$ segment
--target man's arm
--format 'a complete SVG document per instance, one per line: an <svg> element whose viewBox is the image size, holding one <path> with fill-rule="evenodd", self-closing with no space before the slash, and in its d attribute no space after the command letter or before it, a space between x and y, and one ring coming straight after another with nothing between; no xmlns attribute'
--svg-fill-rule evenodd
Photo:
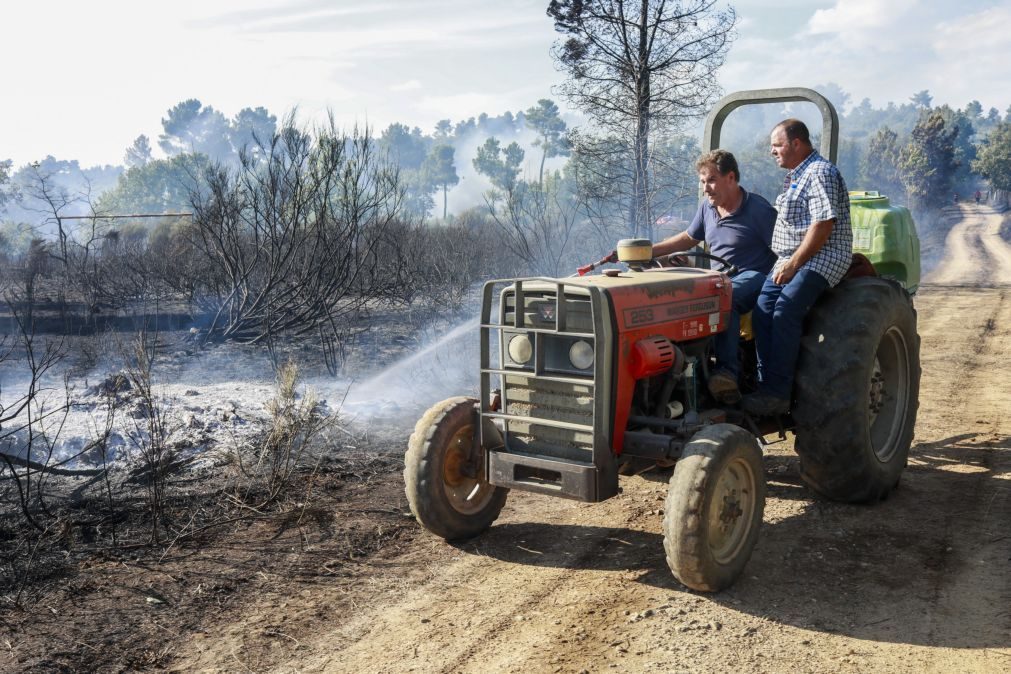
<svg viewBox="0 0 1011 674"><path fill-rule="evenodd" d="M652 246L652 256L655 258L677 252L683 252L699 244L700 240L695 239L685 232L681 232L662 241Z"/></svg>
<svg viewBox="0 0 1011 674"><path fill-rule="evenodd" d="M778 284L783 285L789 282L807 261L819 252L830 236L837 219L832 219L816 222L809 227L801 244L787 260L784 264L780 265L773 275L773 281Z"/></svg>

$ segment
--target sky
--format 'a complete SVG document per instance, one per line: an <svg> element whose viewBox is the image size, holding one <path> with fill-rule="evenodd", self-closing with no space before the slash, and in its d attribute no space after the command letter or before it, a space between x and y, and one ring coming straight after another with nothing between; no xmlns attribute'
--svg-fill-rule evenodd
<svg viewBox="0 0 1011 674"><path fill-rule="evenodd" d="M78 159L82 166L121 163L126 148L142 133L155 145L166 111L180 101L194 97L231 117L242 108L263 106L279 116L295 108L304 120L332 111L341 125L367 124L380 130L395 120L430 132L438 120L523 110L545 97L567 106L552 90L563 80L549 54L556 35L545 11L547 0L150 0L49 0L45 2L5 2L0 19L0 43L4 51L0 95L0 160L12 159L16 167L51 154L60 159ZM1004 113L1011 102L1011 0L736 0L737 35L719 79L724 91L779 86L815 86L834 81L850 94L854 105L867 96L875 106L905 102L914 92L929 89L936 103L962 107L973 98Z"/></svg>

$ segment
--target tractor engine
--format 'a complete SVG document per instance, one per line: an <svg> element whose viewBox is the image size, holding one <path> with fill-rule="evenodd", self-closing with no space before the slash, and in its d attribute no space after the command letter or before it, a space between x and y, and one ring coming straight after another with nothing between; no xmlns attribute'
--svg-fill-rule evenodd
<svg viewBox="0 0 1011 674"><path fill-rule="evenodd" d="M481 404L480 443L486 450L486 473L490 484L594 502L617 494L618 461L630 455L650 459L675 458L681 446L705 423L720 421L698 411L700 368L706 368L712 336L725 329L731 305L731 284L727 275L694 267L622 271L610 270L602 275L560 279L537 278L489 282L484 289L481 325Z"/></svg>

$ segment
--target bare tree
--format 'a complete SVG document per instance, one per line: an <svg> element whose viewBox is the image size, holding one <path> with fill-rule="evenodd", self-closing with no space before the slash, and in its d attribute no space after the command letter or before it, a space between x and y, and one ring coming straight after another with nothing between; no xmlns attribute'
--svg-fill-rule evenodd
<svg viewBox="0 0 1011 674"><path fill-rule="evenodd" d="M493 187L485 195L488 211L501 233L503 245L535 273L554 275L558 273L560 262L566 253L578 215L578 198L560 174L549 175L547 181L541 173L536 183L520 179L520 168L525 152L514 142L502 149L497 138L489 137L479 149L473 163L476 170L489 179Z"/></svg>
<svg viewBox="0 0 1011 674"><path fill-rule="evenodd" d="M49 254L66 267L69 263L69 248L72 239L68 221L63 218L75 212L82 200L81 195L72 193L57 180L57 173L44 168L37 162L30 165L31 175L24 189L25 196L38 205L29 209L46 215L47 224L56 225L56 247Z"/></svg>
<svg viewBox="0 0 1011 674"><path fill-rule="evenodd" d="M602 134L617 140L617 147L629 157L625 164L632 167L625 190L628 230L634 236L652 237L652 220L649 204L650 182L653 171L651 144L704 112L719 92L716 76L731 42L736 16L733 9L717 10L717 0L551 0L546 13L554 19L556 30L565 37L557 42L553 53L560 68L569 75L559 91L587 115ZM584 155L593 147L583 147Z"/></svg>
<svg viewBox="0 0 1011 674"><path fill-rule="evenodd" d="M117 270L108 264L102 253L111 238L115 240L116 232L96 209L92 197L90 180L84 176L80 178L83 186L72 191L63 184L59 173L37 164L32 164L30 180L24 189L24 194L35 205L30 209L45 215L44 228L54 227L56 243L37 247L35 251L42 250L55 261L62 274L58 276L61 311L65 311L69 300L78 299L84 303L86 320L90 320L103 303L118 305L123 299L115 281L118 277ZM80 215L83 209L87 215Z"/></svg>
<svg viewBox="0 0 1011 674"><path fill-rule="evenodd" d="M151 518L151 541L156 544L160 542L160 531L165 522L165 508L167 477L173 467L175 453L168 444L173 431L163 403L155 393L152 375L152 364L158 345L157 335L139 332L132 347L132 353L127 354L130 361L125 371L139 404L140 416L134 419L134 427L126 432L131 442L138 451L142 460L142 480L145 486L148 511Z"/></svg>
<svg viewBox="0 0 1011 674"><path fill-rule="evenodd" d="M388 229L381 244L384 251L384 267L379 271L395 281L389 285L384 299L392 304L412 309L417 304L421 310L420 314L411 313L408 321L433 310L441 314L447 306L455 310L460 308L468 292L478 279L492 277L498 273L496 265L512 258L502 250L500 232L491 230L490 218L486 227L477 226L467 218L468 210L453 224L442 226L430 226L420 222L399 221Z"/></svg>
<svg viewBox="0 0 1011 674"><path fill-rule="evenodd" d="M331 118L329 125L309 131L296 127L291 117L258 153L241 153L241 166L236 172L219 165L208 174L206 192L194 195L194 246L216 267L222 284L206 289L218 299L207 337L214 339L232 338L256 343L282 332L309 333L323 328L339 334L341 321L352 318L370 299L381 295L384 287L390 280L375 272L379 269L377 244L386 228L397 218L403 195L395 167L379 154L368 131L338 132Z"/></svg>
<svg viewBox="0 0 1011 674"><path fill-rule="evenodd" d="M485 195L490 214L498 226L502 236L501 242L513 255L524 262L533 273L555 276L559 274L578 220L579 204L577 197L558 176L554 175L544 181L543 187L523 181L518 182L509 192L494 190Z"/></svg>

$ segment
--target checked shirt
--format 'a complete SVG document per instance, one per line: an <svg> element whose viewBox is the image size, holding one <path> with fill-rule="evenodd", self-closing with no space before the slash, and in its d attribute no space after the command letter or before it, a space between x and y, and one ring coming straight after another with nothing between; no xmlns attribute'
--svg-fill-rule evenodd
<svg viewBox="0 0 1011 674"><path fill-rule="evenodd" d="M783 192L776 199L778 214L773 234L771 248L779 257L773 269L773 274L801 244L811 224L835 218L835 223L828 239L822 247L802 268L815 271L826 279L831 287L839 283L849 269L852 258L852 231L847 187L837 167L819 155L815 150L786 176Z"/></svg>

